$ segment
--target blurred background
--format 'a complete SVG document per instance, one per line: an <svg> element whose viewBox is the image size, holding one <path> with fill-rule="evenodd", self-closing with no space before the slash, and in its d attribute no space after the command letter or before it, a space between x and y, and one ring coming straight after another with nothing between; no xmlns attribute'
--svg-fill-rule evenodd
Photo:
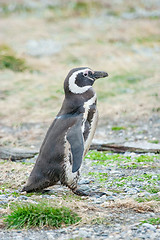
<svg viewBox="0 0 160 240"><path fill-rule="evenodd" d="M41 142L47 129L56 115L60 108L64 97L63 88L63 82L68 72L74 67L87 66L94 70L108 71L109 78L98 80L94 86L98 96L99 124L95 137L99 141L123 143L127 141L144 141L148 143L158 144L160 140L160 36L160 0L154 0L87 0L78 0L72 1L64 0L0 0L0 141L0 145L22 147L37 147Z"/></svg>

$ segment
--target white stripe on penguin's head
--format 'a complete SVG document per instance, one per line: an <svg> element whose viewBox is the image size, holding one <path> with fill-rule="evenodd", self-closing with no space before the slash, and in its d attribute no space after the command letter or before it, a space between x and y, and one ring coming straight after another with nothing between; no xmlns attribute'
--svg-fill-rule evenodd
<svg viewBox="0 0 160 240"><path fill-rule="evenodd" d="M86 69L80 70L77 71L72 74L69 79L69 90L73 93L77 94L81 94L85 92L90 88L92 87L91 85L80 87L75 83L77 75L80 73L84 73L88 71L92 71L91 69L87 68Z"/></svg>

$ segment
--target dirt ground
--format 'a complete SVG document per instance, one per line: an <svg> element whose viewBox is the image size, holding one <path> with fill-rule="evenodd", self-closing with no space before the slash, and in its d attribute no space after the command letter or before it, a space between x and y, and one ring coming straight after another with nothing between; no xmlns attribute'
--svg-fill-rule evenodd
<svg viewBox="0 0 160 240"><path fill-rule="evenodd" d="M77 1L71 4L70 1L62 1L56 5L47 5L47 1L43 1L43 4L37 1L14 1L1 1L0 36L0 44L1 48L5 45L11 48L14 52L15 56L25 59L28 69L22 72L16 72L7 68L0 70L0 135L1 145L18 145L17 137L10 133L17 129L25 123L30 124L45 124L49 125L59 110L64 97L63 92L63 82L70 69L81 66L87 66L95 70L103 70L108 72L109 76L107 79L101 79L96 82L94 87L98 96L99 122L99 126L118 125L139 125L139 122L149 125L152 121L159 126L160 106L160 81L159 83L160 38L159 18L155 13L159 6L157 1L131 1L115 3L115 1ZM32 127L32 133L28 132L32 139L37 133L37 128ZM27 130L20 139L23 140L28 134ZM41 129L43 136L46 129Z"/></svg>

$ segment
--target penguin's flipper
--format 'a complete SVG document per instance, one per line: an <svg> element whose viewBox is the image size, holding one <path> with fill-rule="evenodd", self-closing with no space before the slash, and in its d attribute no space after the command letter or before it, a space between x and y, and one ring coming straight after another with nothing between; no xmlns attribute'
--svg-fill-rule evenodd
<svg viewBox="0 0 160 240"><path fill-rule="evenodd" d="M77 171L80 167L82 162L84 151L84 141L81 126L81 121L78 121L77 123L70 128L67 134L67 139L69 142L71 146L71 150L73 159L72 171L73 173Z"/></svg>

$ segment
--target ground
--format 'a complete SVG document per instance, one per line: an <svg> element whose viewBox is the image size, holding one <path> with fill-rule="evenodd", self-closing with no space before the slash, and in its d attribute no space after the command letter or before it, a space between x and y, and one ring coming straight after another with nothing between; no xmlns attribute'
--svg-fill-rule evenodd
<svg viewBox="0 0 160 240"><path fill-rule="evenodd" d="M159 74L160 50L159 5L158 1L98 1L62 1L58 2L36 1L11 1L1 1L0 10L0 102L0 145L4 147L39 148L47 129L59 110L64 97L63 90L63 82L70 69L81 66L87 66L95 70L102 70L108 72L109 78L97 80L94 86L98 99L99 123L94 141L104 141L108 143L122 143L149 144L160 149L160 91ZM33 166L29 164L6 162L2 160L1 179L1 191L10 195L24 184ZM95 212L99 215L100 208L88 204L88 199L77 199L67 191L67 196L72 200L71 204L63 198L66 192L62 189L59 194L60 203L68 206L68 204L76 210L76 205L80 206L77 211L80 215L82 207L91 218L85 222L90 223ZM143 175L145 171L151 174L159 174L158 158L154 158L154 169L149 164L142 173L137 166L137 175ZM123 219L125 214L134 215L134 208L128 208L124 207L122 211L124 212ZM107 215L109 210L116 214L114 208L105 207ZM134 175L129 170L125 172L125 177ZM81 179L92 177L86 173ZM98 179L92 173L93 180ZM134 204L132 195L130 201ZM119 167L114 165L110 169ZM113 178L117 177L112 172ZM139 215L143 219L145 215ZM132 164L131 169L135 171ZM7 189L12 192L7 193ZM156 209L151 209L150 213ZM117 214L113 219L115 221Z"/></svg>

